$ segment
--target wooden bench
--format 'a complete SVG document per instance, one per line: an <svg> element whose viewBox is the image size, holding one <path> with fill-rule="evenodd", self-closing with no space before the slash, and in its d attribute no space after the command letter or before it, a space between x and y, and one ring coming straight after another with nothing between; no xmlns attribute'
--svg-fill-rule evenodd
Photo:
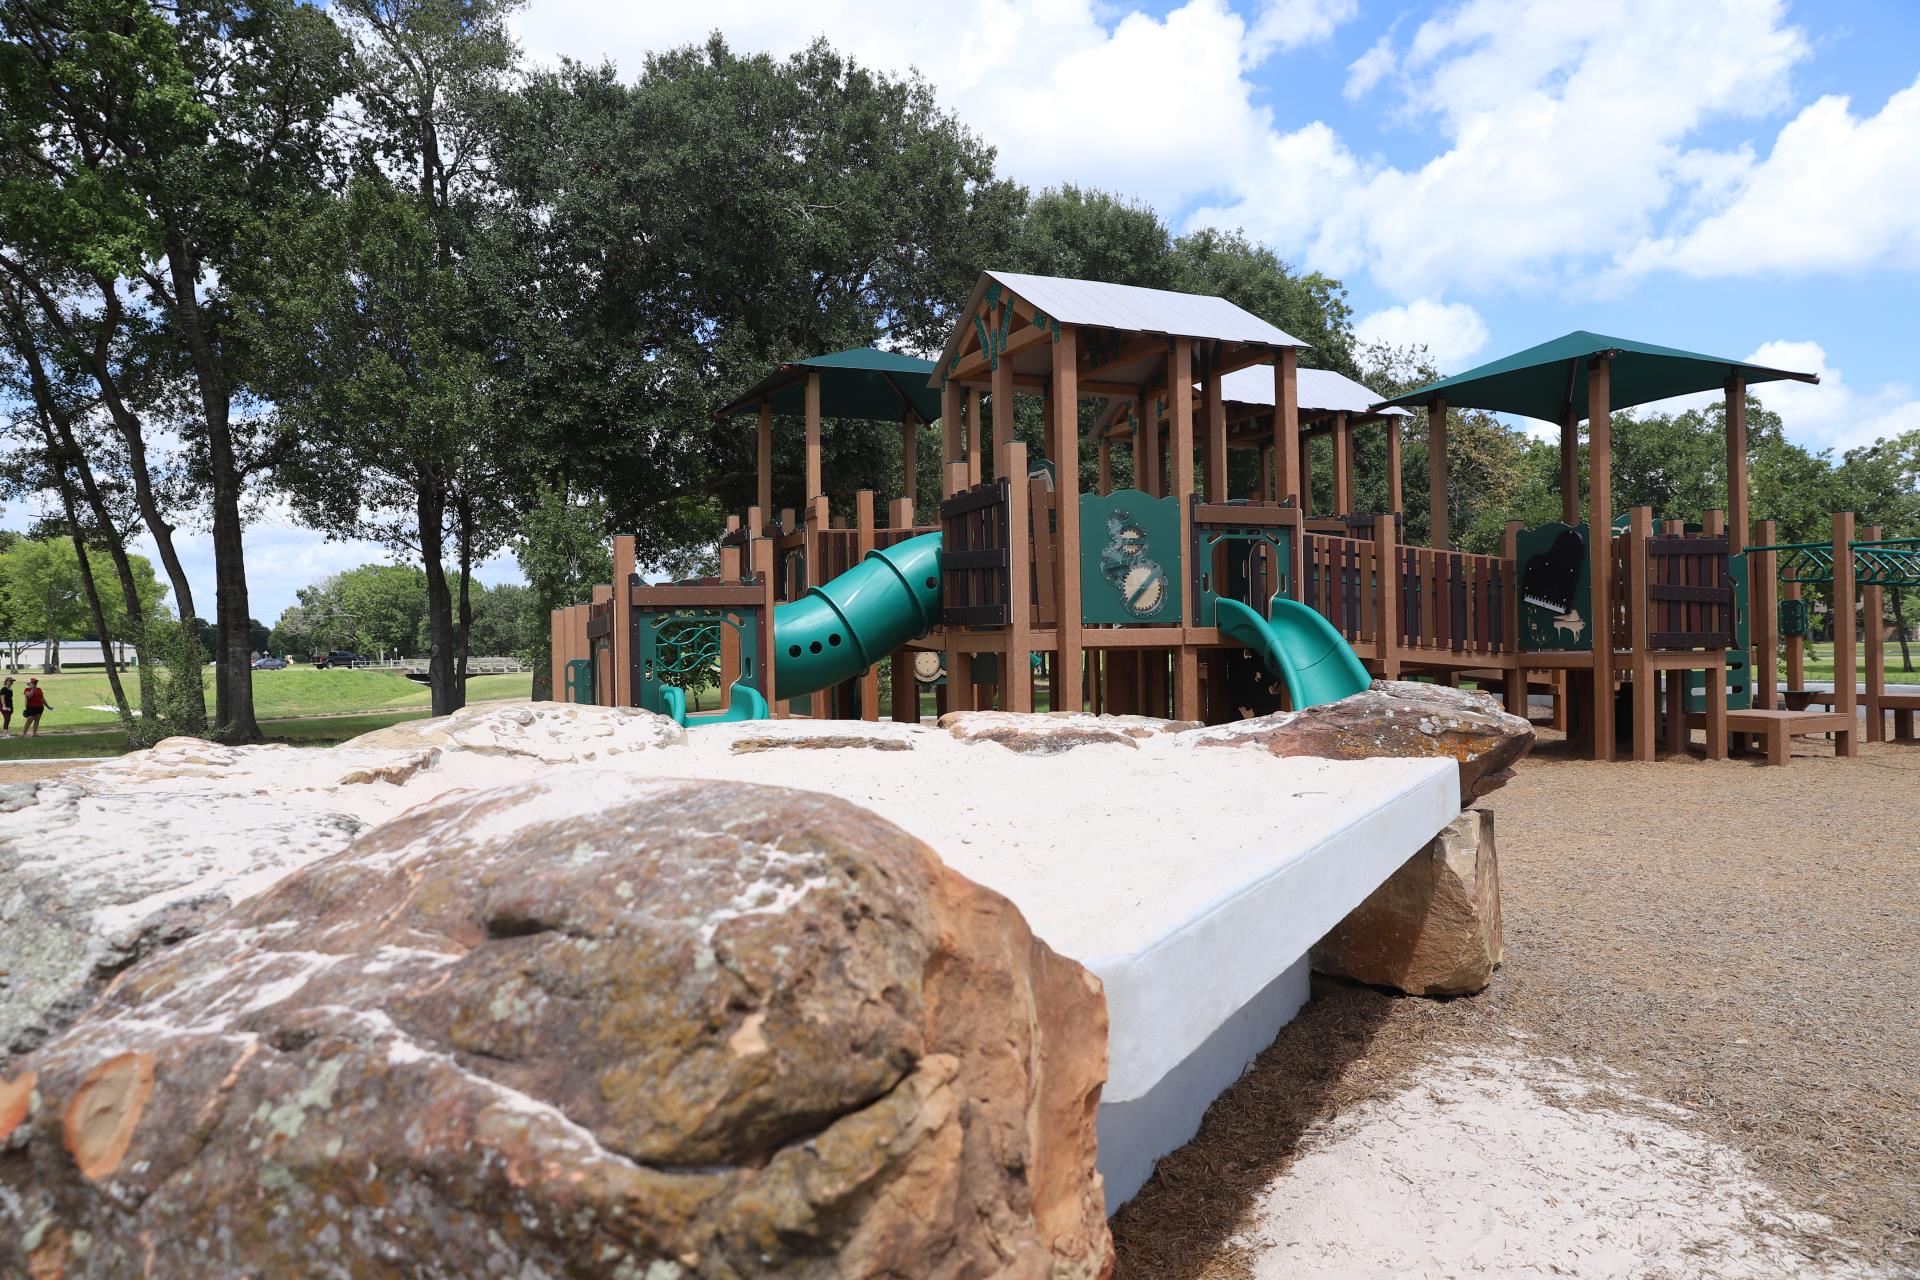
<svg viewBox="0 0 1920 1280"><path fill-rule="evenodd" d="M1858 721L1842 713L1784 710L1730 710L1725 714L1728 735L1751 734L1763 740L1769 765L1785 766L1790 758L1789 739L1797 736L1834 735L1836 756L1851 757L1857 753ZM1706 717L1698 712L1688 716L1690 727L1705 728Z"/></svg>
<svg viewBox="0 0 1920 1280"><path fill-rule="evenodd" d="M1816 705L1831 709L1835 704L1835 694L1829 691L1798 689L1783 689L1781 693L1784 709L1796 712L1804 711Z"/></svg>
<svg viewBox="0 0 1920 1280"><path fill-rule="evenodd" d="M1920 694L1883 694L1876 700L1878 713L1883 717L1881 723L1884 728L1884 715L1890 711L1894 717L1894 732L1891 741L1900 742L1916 742L1915 725L1915 713L1920 710ZM1875 714L1875 708L1868 705L1868 716ZM1867 705L1863 697L1863 705Z"/></svg>

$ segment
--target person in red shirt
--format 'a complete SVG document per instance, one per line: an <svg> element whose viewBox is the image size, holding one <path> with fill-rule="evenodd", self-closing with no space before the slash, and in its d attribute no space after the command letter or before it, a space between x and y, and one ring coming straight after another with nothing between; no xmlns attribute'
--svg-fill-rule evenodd
<svg viewBox="0 0 1920 1280"><path fill-rule="evenodd" d="M46 700L44 691L36 679L30 677L27 682L24 697L24 722L23 737L38 736L42 714L51 707Z"/></svg>

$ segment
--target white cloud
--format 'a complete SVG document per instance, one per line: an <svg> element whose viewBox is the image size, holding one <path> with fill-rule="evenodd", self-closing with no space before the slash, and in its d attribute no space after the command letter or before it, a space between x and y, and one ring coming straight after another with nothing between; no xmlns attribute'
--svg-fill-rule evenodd
<svg viewBox="0 0 1920 1280"><path fill-rule="evenodd" d="M1655 0L1596 6L1587 0L1468 0L1419 25L1397 64L1389 46L1377 46L1353 65L1348 85L1364 90L1390 79L1403 95L1398 117L1409 127L1437 131L1445 148L1421 166L1404 168L1361 156L1322 124L1268 137L1243 172L1239 197L1196 216L1203 221L1245 226L1335 273L1365 270L1393 293L1416 298L1446 287L1492 290L1595 270L1661 225L1664 214L1710 175L1725 187L1729 162L1689 144L1705 125L1775 111L1789 102L1789 71L1811 51L1778 0L1700 0L1683 6ZM1312 208L1302 211L1296 191L1312 191Z"/></svg>
<svg viewBox="0 0 1920 1280"><path fill-rule="evenodd" d="M646 53L700 41L718 29L735 49L787 55L822 36L866 65L898 74L917 67L935 86L941 102L999 151L1002 172L1036 186L1069 182L1118 190L1172 211L1201 194L1226 188L1273 133L1272 113L1256 104L1248 72L1271 55L1325 39L1357 11L1357 0L1270 0L1248 21L1221 0L1190 0L1161 18L1083 0L982 0L956 21L955 10L874 0L822 0L810 6L768 5L762 0L715 0L703 5L607 5L598 0L534 0L514 18L515 33L534 58L612 59L628 77L637 74Z"/></svg>
<svg viewBox="0 0 1920 1280"><path fill-rule="evenodd" d="M1490 335L1481 315L1466 303L1444 303L1431 299L1419 299L1407 304L1388 307L1363 317L1355 326L1355 336L1364 343L1383 343L1392 347L1425 346L1436 367L1446 374L1461 372L1469 359L1483 349Z"/></svg>
<svg viewBox="0 0 1920 1280"><path fill-rule="evenodd" d="M1392 45L1393 37L1390 32L1380 37L1362 56L1349 65L1349 74L1343 89L1343 96L1350 101L1356 101L1368 94L1393 72L1397 64Z"/></svg>
<svg viewBox="0 0 1920 1280"><path fill-rule="evenodd" d="M1874 264L1920 266L1920 113L1920 80L1892 96L1877 115L1855 117L1847 97L1825 96L1804 109L1781 130L1764 162L1749 156L1719 183L1720 200L1695 223L1673 235L1645 240L1622 257L1622 268L1630 273L1666 267L1695 277L1858 269Z"/></svg>
<svg viewBox="0 0 1920 1280"><path fill-rule="evenodd" d="M1753 391L1767 407L1780 414L1789 437L1809 448L1833 448L1837 453L1920 428L1920 397L1911 385L1892 381L1874 390L1860 390L1847 382L1842 369L1830 363L1826 350L1818 342L1778 340L1763 344L1748 357L1749 363L1774 368L1819 374L1819 385L1790 381L1763 383Z"/></svg>

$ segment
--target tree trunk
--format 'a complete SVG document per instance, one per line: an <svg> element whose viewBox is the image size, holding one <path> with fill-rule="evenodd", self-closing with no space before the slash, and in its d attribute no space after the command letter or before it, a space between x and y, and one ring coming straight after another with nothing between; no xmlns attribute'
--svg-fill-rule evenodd
<svg viewBox="0 0 1920 1280"><path fill-rule="evenodd" d="M250 636L251 619L244 562L243 524L240 511L244 479L231 437L229 391L197 303L198 269L181 235L170 227L167 250L174 295L172 313L191 354L205 428L211 487L212 528L216 583L216 736L227 742L257 742L262 736L255 715L252 684Z"/></svg>
<svg viewBox="0 0 1920 1280"><path fill-rule="evenodd" d="M1903 672L1913 672L1914 668L1908 637L1908 628L1904 618L1903 588L1894 587L1891 591L1891 605L1896 627L1901 651Z"/></svg>
<svg viewBox="0 0 1920 1280"><path fill-rule="evenodd" d="M445 571L444 496L436 476L423 472L417 495L417 513L421 553L427 581L427 602L430 648L429 677L433 715L451 715L460 705L456 697L455 638L452 597Z"/></svg>
<svg viewBox="0 0 1920 1280"><path fill-rule="evenodd" d="M112 649L112 639L88 555L88 548L77 517L78 513L72 485L63 468L56 468L55 472L71 541L76 552L78 572L101 650L104 667L118 716L129 738L137 740L139 736Z"/></svg>
<svg viewBox="0 0 1920 1280"><path fill-rule="evenodd" d="M456 507L459 543L458 551L460 576L458 610L455 628L456 660L455 685L455 700L458 707L465 707L467 700L466 689L472 610L470 585L472 564L471 545L473 526L470 502L463 496L456 500Z"/></svg>

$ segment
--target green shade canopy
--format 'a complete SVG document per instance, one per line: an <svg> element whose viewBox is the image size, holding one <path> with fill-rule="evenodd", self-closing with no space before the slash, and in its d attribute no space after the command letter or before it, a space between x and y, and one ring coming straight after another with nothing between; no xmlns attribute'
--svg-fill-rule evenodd
<svg viewBox="0 0 1920 1280"><path fill-rule="evenodd" d="M933 422L940 417L940 395L927 384L936 364L932 361L872 348L857 348L783 364L713 415L722 418L769 403L776 414L799 416L805 413L805 391L808 374L820 374L822 419L865 419L900 422L910 409L924 422Z"/></svg>
<svg viewBox="0 0 1920 1280"><path fill-rule="evenodd" d="M1614 356L1609 389L1610 409L1618 410L1682 395L1723 388L1730 375L1742 372L1749 384L1784 379L1818 382L1816 374L1787 371L1584 331L1577 331L1451 377L1442 379L1375 406L1376 411L1390 406L1425 407L1438 396L1451 408L1477 408L1560 423L1570 404L1579 418L1587 416L1587 365L1590 358L1608 352Z"/></svg>

